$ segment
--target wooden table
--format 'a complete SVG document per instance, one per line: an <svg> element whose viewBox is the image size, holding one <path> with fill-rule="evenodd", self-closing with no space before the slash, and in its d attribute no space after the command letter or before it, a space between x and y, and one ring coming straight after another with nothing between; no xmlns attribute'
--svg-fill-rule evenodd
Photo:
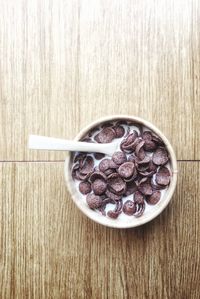
<svg viewBox="0 0 200 299"><path fill-rule="evenodd" d="M161 298L184 299L199 298L200 266L200 153L199 149L200 135L200 2L196 0L139 0L79 0L37 1L27 0L5 1L1 0L0 5L0 177L1 182L0 193L0 299L20 298L46 298L114 298ZM107 228L94 223L81 214L72 202L64 183L63 170L64 153L31 151L27 149L27 138L30 133L65 138L73 138L83 126L98 118L110 114L123 114L136 115L151 121L161 129L171 142L177 154L179 170L178 185L172 201L166 210L152 222L136 229L118 230Z"/></svg>

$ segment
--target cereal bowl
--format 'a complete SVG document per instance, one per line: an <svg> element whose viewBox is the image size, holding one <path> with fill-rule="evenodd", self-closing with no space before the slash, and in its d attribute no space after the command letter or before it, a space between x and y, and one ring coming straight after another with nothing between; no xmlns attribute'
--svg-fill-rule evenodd
<svg viewBox="0 0 200 299"><path fill-rule="evenodd" d="M95 159L93 154L88 153L89 158L86 159L84 154L84 161L93 162L92 171L76 178L72 174L72 169L76 172L80 164L76 160L80 161L81 153L68 153L65 162L64 171L66 183L72 199L78 208L93 221L106 226L116 228L129 228L138 226L146 223L158 216L166 207L170 201L175 190L177 179L177 163L174 151L169 141L159 129L149 122L138 117L123 115L114 115L99 119L81 130L79 134L75 137L75 141L82 140L96 142L113 142L113 138L118 139L120 153L122 152L126 159L123 163L114 160L118 164L112 162L114 170L107 169L102 175L102 166L107 162L104 160L111 160L111 157L99 157ZM91 205L89 199L94 199L100 201L97 208ZM116 208L113 211L110 207L116 204ZM85 165L85 170L92 165ZM133 186L135 186L135 191L130 191ZM122 134L117 136L121 129ZM81 185L80 177L83 181ZM132 136L136 133L137 137ZM101 190L105 186L105 190Z"/></svg>

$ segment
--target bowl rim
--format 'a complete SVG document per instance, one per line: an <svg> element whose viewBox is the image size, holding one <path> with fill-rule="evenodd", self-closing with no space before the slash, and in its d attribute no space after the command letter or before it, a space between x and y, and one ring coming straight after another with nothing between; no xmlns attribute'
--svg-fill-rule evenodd
<svg viewBox="0 0 200 299"><path fill-rule="evenodd" d="M121 223L116 221L116 219L112 219L104 216L97 217L97 213L85 205L83 205L81 200L74 194L73 186L73 180L71 175L70 166L70 162L71 154L69 151L67 154L64 165L64 171L65 181L70 194L73 201L80 210L89 218L97 223L108 227L117 228L131 228L139 226L144 224L154 219L166 208L170 201L175 190L177 182L177 172L178 174L177 166L177 162L175 153L168 139L156 126L142 118L136 116L126 115L117 115L109 115L98 119L92 122L83 128L79 132L74 139L77 141L81 138L90 130L101 123L106 122L117 120L126 120L135 122L141 124L150 129L158 135L164 142L169 154L171 161L171 168L172 176L170 184L165 199L156 210L149 215L145 217L134 218L130 218L130 222Z"/></svg>

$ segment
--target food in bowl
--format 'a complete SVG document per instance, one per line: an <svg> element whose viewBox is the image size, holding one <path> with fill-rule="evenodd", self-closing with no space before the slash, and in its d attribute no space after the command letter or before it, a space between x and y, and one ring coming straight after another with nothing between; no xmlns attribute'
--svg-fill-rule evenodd
<svg viewBox="0 0 200 299"><path fill-rule="evenodd" d="M100 153L83 153L77 152L73 154L71 174L77 190L80 195L80 200L84 201L90 209L103 216L114 219L133 217L142 217L148 211L154 208L163 199L164 195L170 184L172 174L170 156L166 146L161 138L150 129L140 123L124 120L114 121L103 123L91 129L81 140L88 142L107 143L114 142L118 142L118 149L113 153L111 157Z"/></svg>

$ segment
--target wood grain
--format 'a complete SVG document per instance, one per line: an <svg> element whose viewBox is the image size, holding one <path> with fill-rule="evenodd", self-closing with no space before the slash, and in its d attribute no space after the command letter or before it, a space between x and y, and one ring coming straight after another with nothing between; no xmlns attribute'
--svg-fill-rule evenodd
<svg viewBox="0 0 200 299"><path fill-rule="evenodd" d="M199 159L200 155L198 148L200 140L200 134L198 130L200 107L200 50L200 6L199 1L142 1L94 1L86 0L81 2L80 25L80 81L81 124L105 114L120 113L127 113L131 115L139 115L156 124L168 137L174 146L177 153L178 159ZM187 140L187 149L183 145L183 140ZM87 106L87 119L83 112Z"/></svg>
<svg viewBox="0 0 200 299"><path fill-rule="evenodd" d="M119 113L141 116L157 125L169 139L177 152L178 159L200 159L198 147L200 142L199 120L200 108L200 5L198 0L157 1L153 0L145 1L119 0L115 1L101 0L43 1L20 0L16 1L0 1L1 16L0 21L0 141L4 146L0 147L0 160L57 160L64 159L64 153L27 151L27 137L31 133L69 138L73 138L80 128L101 116Z"/></svg>
<svg viewBox="0 0 200 299"><path fill-rule="evenodd" d="M36 134L67 138L73 138L78 131L79 125L79 100L77 84L77 71L78 67L77 52L79 17L78 1L43 1L20 0L16 1L0 1L0 9L1 13L0 26L0 143L5 145L0 150L0 160L36 160L63 159L65 155L62 153L51 152L53 153L31 151L27 150L28 134Z"/></svg>
<svg viewBox="0 0 200 299"><path fill-rule="evenodd" d="M199 198L200 188L199 151L200 135L200 2L196 0L139 0L95 0L56 0L30 0L6 1L0 0L0 196L0 298L5 299L72 299L76 298L115 299L129 298L146 299L199 299L200 263L200 211ZM123 230L111 229L95 224L81 214L73 204L64 182L62 161L65 157L65 153L31 151L27 149L28 134L37 134L65 138L73 138L83 126L98 118L109 114L126 114L139 116L153 122L168 137L175 149L179 161L179 178L176 193L169 207L151 223L135 229Z"/></svg>
<svg viewBox="0 0 200 299"><path fill-rule="evenodd" d="M0 257L0 298L8 299L13 298L55 298L140 298L177 298L199 298L200 262L200 244L199 240L200 228L200 210L199 199L200 187L199 183L200 177L199 162L183 162L179 163L180 174L178 187L171 203L165 211L153 221L139 228L126 230L109 229L94 223L81 214L72 202L65 186L63 178L63 163L1 163L0 174L2 185L0 192L1 222Z"/></svg>

